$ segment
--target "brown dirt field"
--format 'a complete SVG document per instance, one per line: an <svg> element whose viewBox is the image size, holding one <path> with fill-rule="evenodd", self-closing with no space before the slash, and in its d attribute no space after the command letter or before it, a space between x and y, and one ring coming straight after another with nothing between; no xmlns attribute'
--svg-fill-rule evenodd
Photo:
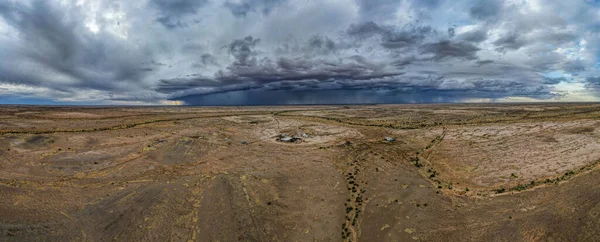
<svg viewBox="0 0 600 242"><path fill-rule="evenodd" d="M270 107L72 107L0 106L0 241L600 241L600 104L458 104L451 105L290 106ZM303 138L302 142L290 143L277 141L281 133ZM395 142L384 141L384 137L395 137Z"/></svg>

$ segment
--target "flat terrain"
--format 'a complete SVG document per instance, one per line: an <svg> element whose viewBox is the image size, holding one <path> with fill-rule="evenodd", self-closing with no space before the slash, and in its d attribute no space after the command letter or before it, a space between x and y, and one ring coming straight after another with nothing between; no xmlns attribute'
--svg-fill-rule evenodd
<svg viewBox="0 0 600 242"><path fill-rule="evenodd" d="M261 107L92 107L0 106L0 241L554 241L600 241L600 104L462 104L455 105L295 106ZM300 141L282 142L283 133Z"/></svg>

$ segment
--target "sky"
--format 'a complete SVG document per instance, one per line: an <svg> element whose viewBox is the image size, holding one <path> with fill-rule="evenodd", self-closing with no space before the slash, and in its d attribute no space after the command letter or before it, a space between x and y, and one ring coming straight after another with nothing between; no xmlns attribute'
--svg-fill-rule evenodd
<svg viewBox="0 0 600 242"><path fill-rule="evenodd" d="M600 101L600 0L545 1L539 0L272 0L0 0L0 104L167 105L256 105L473 102L561 102Z"/></svg>

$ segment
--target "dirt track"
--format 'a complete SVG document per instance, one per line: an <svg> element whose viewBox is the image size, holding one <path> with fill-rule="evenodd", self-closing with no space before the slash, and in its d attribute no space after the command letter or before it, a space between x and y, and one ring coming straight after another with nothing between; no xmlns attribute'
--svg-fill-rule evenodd
<svg viewBox="0 0 600 242"><path fill-rule="evenodd" d="M600 159L600 105L592 104L534 105L412 105L215 108L101 108L0 106L0 241L377 241L600 241L600 170L596 168ZM303 137L302 143L287 143L276 141L281 133ZM395 137L395 142L385 141L383 137Z"/></svg>

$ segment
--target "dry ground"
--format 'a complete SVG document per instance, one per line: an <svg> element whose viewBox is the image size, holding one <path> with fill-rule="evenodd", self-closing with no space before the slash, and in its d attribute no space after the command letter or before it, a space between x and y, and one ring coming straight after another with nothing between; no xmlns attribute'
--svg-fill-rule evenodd
<svg viewBox="0 0 600 242"><path fill-rule="evenodd" d="M600 241L600 104L520 104L516 105L404 105L272 107L147 107L143 108L4 106L0 108L0 241ZM281 143L276 138L282 133L310 136L300 143ZM387 142L383 137L394 137L397 141Z"/></svg>

